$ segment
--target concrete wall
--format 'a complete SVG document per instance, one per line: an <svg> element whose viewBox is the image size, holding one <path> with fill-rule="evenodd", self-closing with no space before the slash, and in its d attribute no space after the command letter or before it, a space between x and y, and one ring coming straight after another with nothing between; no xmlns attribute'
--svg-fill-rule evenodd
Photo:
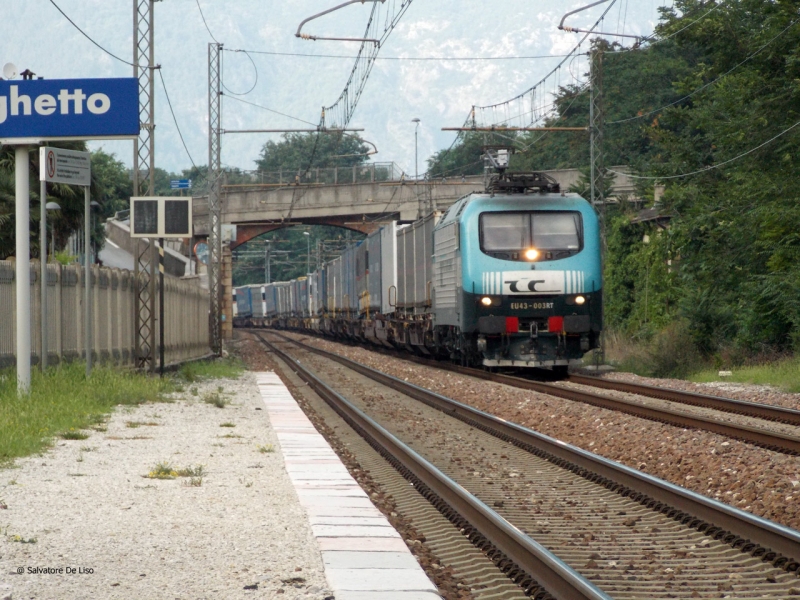
<svg viewBox="0 0 800 600"><path fill-rule="evenodd" d="M149 242L143 238L130 238L130 231L129 222L119 221L110 218L105 225L106 233L106 237L123 250L132 256L135 256L135 252L136 244L139 244L140 250L144 250ZM180 277L190 274L189 267L189 259L172 247L170 241L165 241L165 272L175 277ZM179 242L173 245L180 247L181 243Z"/></svg>
<svg viewBox="0 0 800 600"><path fill-rule="evenodd" d="M101 362L132 366L134 362L134 311L135 291L133 272L124 270L93 267L91 288L93 315L93 357ZM64 267L56 264L48 265L48 360L50 364L78 359L85 356L84 291L84 269L78 265ZM166 276L165 284L165 362L170 364L204 356L210 354L208 320L209 300L208 291L193 283ZM16 337L16 298L15 263L11 261L0 261L0 303L5 309L0 312L0 368L15 365ZM41 352L40 315L40 282L38 263L31 263L32 362L38 365Z"/></svg>

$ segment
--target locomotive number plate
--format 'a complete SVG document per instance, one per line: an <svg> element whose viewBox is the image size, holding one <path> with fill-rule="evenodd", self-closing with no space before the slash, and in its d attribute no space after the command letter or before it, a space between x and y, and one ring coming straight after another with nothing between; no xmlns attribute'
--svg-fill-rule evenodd
<svg viewBox="0 0 800 600"><path fill-rule="evenodd" d="M511 310L524 310L547 309L552 309L555 303L551 302L512 302L510 306Z"/></svg>

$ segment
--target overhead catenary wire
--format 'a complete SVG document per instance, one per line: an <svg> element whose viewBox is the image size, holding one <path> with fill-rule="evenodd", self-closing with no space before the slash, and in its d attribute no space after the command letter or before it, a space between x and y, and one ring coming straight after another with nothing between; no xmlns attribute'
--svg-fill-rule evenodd
<svg viewBox="0 0 800 600"><path fill-rule="evenodd" d="M751 149L732 158L717 164L708 166L692 172L667 176L639 176L626 173L622 173L609 169L606 171L620 175L624 175L630 178L648 180L666 180L687 177L711 171L719 168L736 161L760 149L786 134L800 125L800 121L797 121L791 126L781 132L768 140Z"/></svg>
<svg viewBox="0 0 800 600"><path fill-rule="evenodd" d="M157 69L167 101L175 125L184 148L190 161L195 168L197 167L192 157L184 138L177 120L162 73L162 69Z"/></svg>
<svg viewBox="0 0 800 600"><path fill-rule="evenodd" d="M230 97L232 100L258 108L296 121L301 122L314 127L317 127L318 124L269 108L240 98L234 97Z"/></svg>
<svg viewBox="0 0 800 600"><path fill-rule="evenodd" d="M214 36L209 27L200 4L199 0L195 0L204 25L210 36L214 41L215 43L219 44L218 39Z"/></svg>
<svg viewBox="0 0 800 600"><path fill-rule="evenodd" d="M250 89L245 92L241 93L234 92L223 83L222 84L226 91L235 96L244 96L249 94L254 91L258 83L259 77L259 73L258 68L250 55L247 51L243 50L236 50L233 52L243 53L247 56L251 63L253 67L255 75L255 79Z"/></svg>
<svg viewBox="0 0 800 600"><path fill-rule="evenodd" d="M372 60L381 61L416 61L439 62L476 61L495 61L518 60L526 60L556 58L562 58L572 56L568 54L558 54L554 55L546 55L478 57L473 56L463 57L413 57L391 56L377 56ZM284 52L235 49L226 49L226 51L275 56L303 57L312 58L347 59L354 60L358 56L346 55L319 54Z"/></svg>
<svg viewBox="0 0 800 600"><path fill-rule="evenodd" d="M94 45L107 54L117 60L129 66L136 66L135 64L124 59L109 51L97 42L82 29L58 6L54 0L49 0L50 2L68 22Z"/></svg>

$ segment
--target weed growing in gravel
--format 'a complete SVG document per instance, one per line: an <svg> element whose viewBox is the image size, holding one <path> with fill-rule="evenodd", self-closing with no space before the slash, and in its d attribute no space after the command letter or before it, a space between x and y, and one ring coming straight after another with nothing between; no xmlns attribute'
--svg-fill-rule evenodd
<svg viewBox="0 0 800 600"><path fill-rule="evenodd" d="M28 538L26 539L21 536L17 535L11 535L7 536L8 542L16 542L24 544L33 544L37 543L37 538Z"/></svg>
<svg viewBox="0 0 800 600"><path fill-rule="evenodd" d="M146 477L153 479L173 479L178 476L178 472L167 462L159 462L151 469Z"/></svg>
<svg viewBox="0 0 800 600"><path fill-rule="evenodd" d="M206 474L203 465L197 465L194 467L189 467L181 469L177 471L178 476L183 477L201 477Z"/></svg>
<svg viewBox="0 0 800 600"><path fill-rule="evenodd" d="M264 445L258 445L257 448L260 453L270 453L274 452L274 446L271 444L268 444Z"/></svg>
<svg viewBox="0 0 800 600"><path fill-rule="evenodd" d="M131 428L137 428L141 426L158 426L161 424L154 422L129 421L126 421L126 427Z"/></svg>
<svg viewBox="0 0 800 600"><path fill-rule="evenodd" d="M199 392L198 388L194 387L193 386L190 390L191 395L195 397L199 395Z"/></svg>
<svg viewBox="0 0 800 600"><path fill-rule="evenodd" d="M74 428L70 428L69 430L61 433L59 436L66 440L83 440L88 439L89 435L83 432L75 430Z"/></svg>
<svg viewBox="0 0 800 600"><path fill-rule="evenodd" d="M235 434L230 433L218 437L224 438L237 439L241 439L244 437L243 436Z"/></svg>
<svg viewBox="0 0 800 600"><path fill-rule="evenodd" d="M87 446L83 446L80 448L81 452L92 452L98 449L95 447Z"/></svg>
<svg viewBox="0 0 800 600"><path fill-rule="evenodd" d="M184 485L188 487L198 487L202 486L203 478L201 477L192 477L186 481L185 480Z"/></svg>
<svg viewBox="0 0 800 600"><path fill-rule="evenodd" d="M220 427L232 428L236 426L234 423L229 422L225 422L225 423L220 424Z"/></svg>
<svg viewBox="0 0 800 600"><path fill-rule="evenodd" d="M173 467L169 462L163 461L156 464L145 477L153 479L174 479L178 477L201 478L207 473L202 465L197 465L193 467L181 468Z"/></svg>
<svg viewBox="0 0 800 600"><path fill-rule="evenodd" d="M75 432L83 437L64 436L65 439L86 439L87 434L79 431L97 425L96 430L104 430L105 416L118 405L136 405L146 402L159 400L173 388L171 382L112 367L99 366L94 369L90 380L85 378L85 365L81 363L61 364L43 374L37 371L32 372L31 391L28 396L17 397L16 378L7 372L0 376L0 466L9 466L14 459L39 453L52 444L54 437Z"/></svg>
<svg viewBox="0 0 800 600"><path fill-rule="evenodd" d="M237 358L229 357L229 358L195 362L186 364L182 366L178 373L179 377L190 383L203 379L218 378L238 378L244 370L243 364Z"/></svg>
<svg viewBox="0 0 800 600"><path fill-rule="evenodd" d="M222 409L228 404L228 401L217 393L209 393L204 395L203 402L210 404Z"/></svg>
<svg viewBox="0 0 800 600"><path fill-rule="evenodd" d="M8 509L8 505L7 504L2 497L1 499L0 497L0 510L4 510Z"/></svg>

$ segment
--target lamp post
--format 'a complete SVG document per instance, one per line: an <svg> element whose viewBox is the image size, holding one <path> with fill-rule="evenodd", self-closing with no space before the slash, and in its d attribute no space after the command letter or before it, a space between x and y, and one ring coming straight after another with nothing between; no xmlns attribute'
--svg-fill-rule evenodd
<svg viewBox="0 0 800 600"><path fill-rule="evenodd" d="M418 179L418 130L420 122L421 122L419 118L415 118L411 121L415 123L415 185Z"/></svg>
<svg viewBox="0 0 800 600"><path fill-rule="evenodd" d="M306 236L307 245L307 274L310 273L310 233L304 230L303 235Z"/></svg>

